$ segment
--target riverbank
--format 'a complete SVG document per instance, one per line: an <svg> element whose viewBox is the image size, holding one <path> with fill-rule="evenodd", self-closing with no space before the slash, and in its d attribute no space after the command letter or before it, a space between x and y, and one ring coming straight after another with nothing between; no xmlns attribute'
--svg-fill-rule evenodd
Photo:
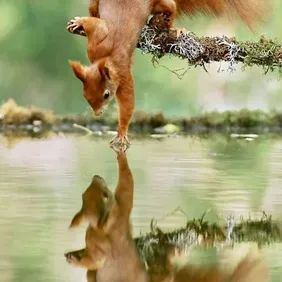
<svg viewBox="0 0 282 282"><path fill-rule="evenodd" d="M232 133L243 134L250 133L255 134L272 133L278 133L282 132L282 113L277 112L267 113L259 110L251 111L245 109L238 111L214 112L209 112L193 117L179 117L171 118L165 117L162 113L150 114L136 111L132 119L130 127L130 134L193 134L214 132L231 134ZM82 128L87 128L91 132L99 136L104 135L116 130L117 122L117 112L108 110L102 117L96 117L91 114L87 116L84 114L63 116L55 115L52 111L33 107L26 108L18 105L14 100L10 99L0 106L0 132L18 133L23 132L33 135L48 131L70 133L81 132Z"/></svg>

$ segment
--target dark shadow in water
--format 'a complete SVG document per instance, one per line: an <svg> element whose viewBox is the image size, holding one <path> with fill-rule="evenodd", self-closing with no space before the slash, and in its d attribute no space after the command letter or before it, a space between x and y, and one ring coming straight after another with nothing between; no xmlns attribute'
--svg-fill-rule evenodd
<svg viewBox="0 0 282 282"><path fill-rule="evenodd" d="M267 280L268 272L267 268L260 258L248 255L240 261L236 268L232 271L222 270L221 267L214 265L202 265L198 267L186 264L178 268L174 263L174 259L181 255L181 251L175 243L164 240L158 240L149 243L156 246L152 247L153 254L145 259L146 265L142 260L137 250L136 243L132 236L130 218L133 206L134 186L134 182L132 174L127 161L126 153L122 152L117 152L118 168L118 183L114 195L109 189L104 179L98 175L94 175L91 183L82 196L82 208L74 216L69 227L75 227L80 225L85 219L89 224L86 233L86 248L66 253L65 256L68 262L87 269L87 282L121 281L130 282L135 281L140 282L144 281L159 282L177 281L175 282L218 281L254 281L263 282Z"/></svg>

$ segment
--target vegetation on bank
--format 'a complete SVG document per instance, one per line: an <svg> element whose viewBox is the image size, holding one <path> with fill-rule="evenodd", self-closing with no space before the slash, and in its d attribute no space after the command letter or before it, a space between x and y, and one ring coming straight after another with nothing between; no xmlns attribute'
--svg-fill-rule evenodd
<svg viewBox="0 0 282 282"><path fill-rule="evenodd" d="M132 119L130 128L131 132L140 133L172 134L175 133L196 133L213 131L217 132L230 133L234 132L237 133L253 133L280 132L282 129L282 113L276 112L269 113L258 110L252 111L245 109L239 111L209 112L193 117L183 117L167 118L162 113L150 114L136 111ZM10 99L0 106L0 131L56 131L65 131L70 132L81 131L81 127L88 128L94 132L101 131L102 133L112 130L116 130L117 122L117 114L116 110L108 110L102 117L97 117L91 114L87 116L85 114L69 116L57 116L50 111L37 108L32 106L27 108L18 105L13 99Z"/></svg>

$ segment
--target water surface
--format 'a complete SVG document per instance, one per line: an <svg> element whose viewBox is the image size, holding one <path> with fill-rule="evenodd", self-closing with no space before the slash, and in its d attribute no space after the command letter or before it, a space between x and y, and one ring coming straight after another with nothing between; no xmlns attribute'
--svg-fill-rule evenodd
<svg viewBox="0 0 282 282"><path fill-rule="evenodd" d="M11 141L0 135L0 229L0 240L2 244L0 260L0 281L11 282L24 282L35 281L40 282L85 281L85 270L68 265L63 255L67 251L84 246L85 226L69 232L68 226L73 216L81 207L81 195L89 184L93 175L97 174L105 178L112 191L117 183L117 166L115 153L108 148L108 139L97 139L74 136L56 136L46 139L23 140L6 146ZM205 139L194 137L169 138L164 140L145 139L141 140L132 140L133 145L128 152L128 161L134 176L135 184L134 209L132 215L135 236L148 231L151 218L159 219L159 226L165 230L170 230L184 225L186 218L181 212L165 217L169 213L179 206L183 209L190 219L194 217L199 218L208 208L212 208L206 219L224 222L223 216L232 213L237 217L260 216L262 209L276 218L282 218L282 139L260 137L252 141L235 139L221 136L211 136ZM263 249L272 268L272 282L282 282L282 245L277 244Z"/></svg>

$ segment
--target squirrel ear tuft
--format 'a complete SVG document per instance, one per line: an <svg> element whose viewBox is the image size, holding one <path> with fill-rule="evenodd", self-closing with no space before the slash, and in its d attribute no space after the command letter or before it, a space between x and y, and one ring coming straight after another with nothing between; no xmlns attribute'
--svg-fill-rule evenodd
<svg viewBox="0 0 282 282"><path fill-rule="evenodd" d="M98 68L101 75L103 77L110 80L111 79L110 74L110 70L105 59L101 61L100 61L98 65Z"/></svg>
<svg viewBox="0 0 282 282"><path fill-rule="evenodd" d="M73 218L69 227L70 228L76 227L79 226L84 219L83 211L81 209Z"/></svg>
<svg viewBox="0 0 282 282"><path fill-rule="evenodd" d="M105 64L104 68L104 72L105 76L109 79L112 79L110 77L110 73L109 69Z"/></svg>
<svg viewBox="0 0 282 282"><path fill-rule="evenodd" d="M81 80L83 82L85 81L86 71L86 67L85 67L78 62L76 61L69 61L70 66L71 66L73 71L77 78Z"/></svg>

